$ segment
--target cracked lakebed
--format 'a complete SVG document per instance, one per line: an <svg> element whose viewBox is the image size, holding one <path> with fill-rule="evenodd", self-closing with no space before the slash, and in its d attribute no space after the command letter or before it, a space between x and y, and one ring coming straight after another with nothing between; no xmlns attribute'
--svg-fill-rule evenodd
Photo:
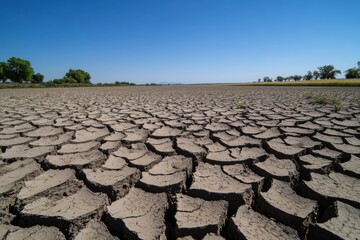
<svg viewBox="0 0 360 240"><path fill-rule="evenodd" d="M357 239L360 235L360 93L359 88L248 87L214 85L210 86L180 86L44 89L9 89L0 91L0 239L242 239ZM309 92L314 95L319 94L340 97L343 108L337 112L332 104L318 104L307 96ZM238 101L246 103L247 108L237 108L234 103Z"/></svg>

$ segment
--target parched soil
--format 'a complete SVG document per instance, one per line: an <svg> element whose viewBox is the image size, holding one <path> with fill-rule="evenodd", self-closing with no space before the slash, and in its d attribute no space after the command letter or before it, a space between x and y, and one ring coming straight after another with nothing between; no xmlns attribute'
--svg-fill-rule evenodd
<svg viewBox="0 0 360 240"><path fill-rule="evenodd" d="M210 86L181 86L45 89L26 89L0 90L0 239L233 239L360 239L360 88L246 87L218 85ZM341 104L341 110L332 103L318 104L313 97L323 93L330 99L337 97Z"/></svg>

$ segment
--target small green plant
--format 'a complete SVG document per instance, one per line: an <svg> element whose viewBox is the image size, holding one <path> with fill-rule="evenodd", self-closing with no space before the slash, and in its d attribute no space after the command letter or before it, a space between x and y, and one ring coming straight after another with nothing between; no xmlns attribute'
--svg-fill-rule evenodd
<svg viewBox="0 0 360 240"><path fill-rule="evenodd" d="M341 111L343 108L342 103L339 97L337 96L335 96L331 98L329 98L323 94L318 94L320 95L316 95L315 98L314 97L316 103L321 104L332 104L334 106L335 112Z"/></svg>
<svg viewBox="0 0 360 240"><path fill-rule="evenodd" d="M336 112L343 110L342 109L342 105L334 105L335 111Z"/></svg>
<svg viewBox="0 0 360 240"><path fill-rule="evenodd" d="M309 92L305 93L306 100L307 99L309 99L313 98L313 94Z"/></svg>
<svg viewBox="0 0 360 240"><path fill-rule="evenodd" d="M324 104L328 103L329 100L328 99L325 95L321 94L319 94L315 96L315 102L319 104Z"/></svg>
<svg viewBox="0 0 360 240"><path fill-rule="evenodd" d="M293 102L292 104L294 108L298 108L299 107L299 103L297 102Z"/></svg>
<svg viewBox="0 0 360 240"><path fill-rule="evenodd" d="M236 108L241 109L246 109L248 106L244 103L240 101L239 101L235 102L235 104Z"/></svg>
<svg viewBox="0 0 360 240"><path fill-rule="evenodd" d="M360 104L360 96L356 96L358 97L354 98L354 102L356 102L359 106Z"/></svg>
<svg viewBox="0 0 360 240"><path fill-rule="evenodd" d="M341 111L343 107L340 99L338 96L336 96L332 98L331 97L330 101L333 105L335 109L336 112Z"/></svg>

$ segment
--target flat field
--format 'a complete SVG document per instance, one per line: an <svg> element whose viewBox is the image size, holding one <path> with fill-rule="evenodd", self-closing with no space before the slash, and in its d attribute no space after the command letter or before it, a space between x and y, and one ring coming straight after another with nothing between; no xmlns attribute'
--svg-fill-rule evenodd
<svg viewBox="0 0 360 240"><path fill-rule="evenodd" d="M0 239L24 239L30 235L34 239L265 239L358 239L360 234L360 88L320 87L254 87L215 85L171 86L45 89L0 89Z"/></svg>
<svg viewBox="0 0 360 240"><path fill-rule="evenodd" d="M350 87L352 86L356 86L360 87L360 79L330 79L328 80L304 80L300 81L282 82L262 82L238 84L234 84L234 85L245 86L346 86ZM233 84L228 84L231 85Z"/></svg>

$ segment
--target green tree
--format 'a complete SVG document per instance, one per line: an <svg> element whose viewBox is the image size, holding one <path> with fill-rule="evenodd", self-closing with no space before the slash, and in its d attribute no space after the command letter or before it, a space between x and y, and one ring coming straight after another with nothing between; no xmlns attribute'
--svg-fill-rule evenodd
<svg viewBox="0 0 360 240"><path fill-rule="evenodd" d="M269 77L267 76L263 78L263 82L272 82L272 79Z"/></svg>
<svg viewBox="0 0 360 240"><path fill-rule="evenodd" d="M345 77L348 79L356 78L360 78L360 69L354 68L352 68L347 70L346 71Z"/></svg>
<svg viewBox="0 0 360 240"><path fill-rule="evenodd" d="M8 65L5 72L6 77L12 81L17 83L21 83L24 81L30 81L32 76L34 73L34 71L29 61L14 57L8 59L7 64Z"/></svg>
<svg viewBox="0 0 360 240"><path fill-rule="evenodd" d="M319 71L315 71L317 70L313 71L313 77L315 80L319 79L320 75Z"/></svg>
<svg viewBox="0 0 360 240"><path fill-rule="evenodd" d="M277 76L276 81L278 82L282 82L286 79L285 78L281 76Z"/></svg>
<svg viewBox="0 0 360 240"><path fill-rule="evenodd" d="M320 67L318 68L320 75L320 79L336 79L336 75L339 74L341 74L341 71L336 69L335 68L333 65L326 65L322 67Z"/></svg>
<svg viewBox="0 0 360 240"><path fill-rule="evenodd" d="M70 83L71 84L78 83L76 79L69 77L65 76L62 78L62 82L65 83Z"/></svg>
<svg viewBox="0 0 360 240"><path fill-rule="evenodd" d="M348 79L355 78L360 78L360 61L358 61L357 64L358 67L351 68L345 71L346 75L345 73L345 77Z"/></svg>
<svg viewBox="0 0 360 240"><path fill-rule="evenodd" d="M52 83L57 84L61 84L65 83L63 78L59 79L54 79L53 78Z"/></svg>
<svg viewBox="0 0 360 240"><path fill-rule="evenodd" d="M44 79L44 75L43 75L39 73L35 73L37 74L33 74L31 81L31 83L42 83Z"/></svg>
<svg viewBox="0 0 360 240"><path fill-rule="evenodd" d="M0 62L0 81L5 82L7 79L6 73L7 69L7 63L5 62Z"/></svg>
<svg viewBox="0 0 360 240"><path fill-rule="evenodd" d="M66 83L67 82L72 83L72 82L79 83L91 84L90 80L91 78L90 74L89 73L84 71L80 69L75 70L73 69L69 69L69 70L66 74L64 78Z"/></svg>
<svg viewBox="0 0 360 240"><path fill-rule="evenodd" d="M302 78L302 76L298 75L294 75L293 78L295 81L300 81Z"/></svg>
<svg viewBox="0 0 360 240"><path fill-rule="evenodd" d="M293 76L289 76L285 78L287 79L285 80L290 81L294 79L294 77Z"/></svg>
<svg viewBox="0 0 360 240"><path fill-rule="evenodd" d="M313 79L313 73L310 71L308 71L307 74L306 73L303 77L304 80L309 80Z"/></svg>

